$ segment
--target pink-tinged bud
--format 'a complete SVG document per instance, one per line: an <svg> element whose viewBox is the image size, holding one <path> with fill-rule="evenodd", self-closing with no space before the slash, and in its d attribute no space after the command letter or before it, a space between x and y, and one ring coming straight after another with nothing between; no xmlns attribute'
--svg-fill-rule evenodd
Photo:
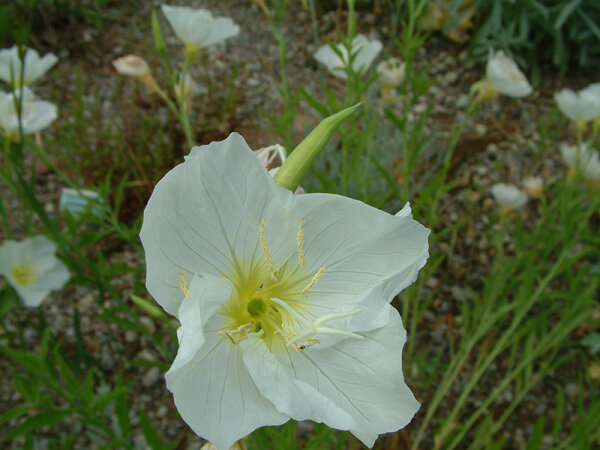
<svg viewBox="0 0 600 450"><path fill-rule="evenodd" d="M148 63L142 58L135 55L128 55L116 59L111 62L119 74L132 77L141 80L152 75Z"/></svg>
<svg viewBox="0 0 600 450"><path fill-rule="evenodd" d="M537 177L531 176L523 180L523 189L526 194L530 197L534 199L538 199L542 198L544 185L543 184L543 180L541 177Z"/></svg>

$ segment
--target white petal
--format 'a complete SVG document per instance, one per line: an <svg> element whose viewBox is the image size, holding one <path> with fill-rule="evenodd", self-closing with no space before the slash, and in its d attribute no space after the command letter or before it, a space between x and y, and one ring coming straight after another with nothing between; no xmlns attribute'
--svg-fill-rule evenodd
<svg viewBox="0 0 600 450"><path fill-rule="evenodd" d="M345 64L337 53L328 45L322 45L313 56L316 60L325 66L331 73L333 75L341 79L347 79L347 75L344 69ZM338 48L344 53L345 49L338 44Z"/></svg>
<svg viewBox="0 0 600 450"><path fill-rule="evenodd" d="M266 219L265 233L274 263L287 257L296 246L295 239L285 239L288 235L286 217L294 195L275 183L239 134L233 133L224 141L194 149L191 157L168 173L156 186L144 213L144 221L140 236L146 252L147 268L147 288L160 305L175 316L182 298L177 282L180 273L194 274L229 275L238 268L244 273L249 273L249 266L264 265L263 251L259 241L259 228L261 219Z"/></svg>
<svg viewBox="0 0 600 450"><path fill-rule="evenodd" d="M349 319L352 330L366 330L385 325L386 315L381 313L383 305L390 302L396 294L415 280L419 270L425 263L428 256L428 230L411 218L409 210L395 217L356 200L328 194L307 194L296 198L295 212L304 218L304 249L307 271L314 274L321 267L325 267L325 273L310 290L309 300L313 307L311 311L318 315L347 311L359 308L365 310L365 314L358 314Z"/></svg>
<svg viewBox="0 0 600 450"><path fill-rule="evenodd" d="M189 286L189 298L185 298L179 309L178 317L181 325L178 330L179 350L170 370L175 371L190 362L201 348L205 340L203 329L205 324L231 297L234 287L227 279L204 274L194 277Z"/></svg>
<svg viewBox="0 0 600 450"><path fill-rule="evenodd" d="M219 449L229 449L234 442L250 433L258 427L272 425L279 425L287 421L290 417L277 411L271 402L262 396L248 372L242 360L242 351L240 346L232 343L226 338L216 334L220 327L219 316L214 316L204 329L206 340L201 349L189 363L176 369L171 369L166 375L167 387L173 393L176 406L183 419L198 435L210 441Z"/></svg>
<svg viewBox="0 0 600 450"><path fill-rule="evenodd" d="M353 66L355 72L363 72L367 70L381 51L383 47L382 43L377 40L369 41L364 35L357 35L353 42L353 49L359 49L356 58L354 59Z"/></svg>
<svg viewBox="0 0 600 450"><path fill-rule="evenodd" d="M317 389L321 394L352 416L357 425L349 430L368 446L372 446L378 434L395 431L405 426L409 423L420 406L403 380L401 351L406 339L406 334L400 317L397 311L388 305L389 320L385 327L365 333L362 340L346 339L331 347L321 349L313 347L309 347L302 351L276 352L275 354L286 370L298 380ZM304 396L297 401L318 401L316 396ZM336 417L328 417L323 421L327 424L336 423ZM313 405L316 410L320 407L320 402Z"/></svg>
<svg viewBox="0 0 600 450"><path fill-rule="evenodd" d="M262 395L271 401L279 411L290 416L295 420L311 420L317 422L325 422L331 427L338 429L350 429L358 426L352 416L318 391L317 388L295 378L293 373L288 367L284 367L260 338L252 337L240 343L243 353L243 360L247 369ZM273 343L278 346L277 352L288 352L278 341Z"/></svg>

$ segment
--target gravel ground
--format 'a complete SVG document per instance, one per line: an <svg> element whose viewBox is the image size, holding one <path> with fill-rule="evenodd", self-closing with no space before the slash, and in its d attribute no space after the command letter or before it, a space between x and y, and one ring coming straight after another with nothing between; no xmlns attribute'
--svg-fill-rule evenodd
<svg viewBox="0 0 600 450"><path fill-rule="evenodd" d="M531 96L521 102L501 99L483 112L477 122L467 122L466 131L456 148L452 173L461 182L441 200L444 226L453 224L465 215L495 207L489 196L489 187L498 181L518 183L528 174L541 175L547 183L563 174L557 148L550 146L542 158L533 150L540 145L537 117L546 117L552 109L552 94L559 82L549 78ZM151 114L167 119L167 109L155 103L130 80L119 79L110 63L115 58L130 53L142 55L154 67L158 67L149 26L152 2L112 2L113 9L108 12L119 17L116 21L108 20L101 32L84 24L50 27L37 38L44 50L56 52L62 60L36 92L61 104L61 118L53 125L54 130L69 125L69 100L75 96L77 71L85 72L85 104L100 106L101 120L119 124L125 120L120 106L130 98L143 99L156 107ZM42 306L43 316L66 349L73 351L72 321L74 310L78 312L87 350L97 361L100 372L111 385L123 361L151 361L155 366L126 365L124 378L131 383L130 398L133 410L144 410L158 432L182 449L197 449L202 441L191 434L174 409L172 397L165 387L162 367L168 367L176 351L172 336L150 317L142 317L141 322L151 333L164 335L167 352L161 354L147 337L97 318L102 306L111 307L110 301L103 299L91 288L71 287L47 299ZM191 73L196 80L225 80L234 65L240 72L233 82L240 95L234 116L230 121L197 136L199 144L210 138L221 138L234 129L242 133L253 148L271 144L276 138L264 130L266 124L259 112L277 114L282 107L276 85L279 79L277 49L269 24L261 10L250 2L208 0L192 4L232 18L242 29L239 37L206 50L204 63L192 66ZM447 263L428 283L431 288L444 281L439 296L425 316L416 339L418 345L443 354L447 352L452 315L460 302L472 294L464 286L476 290L482 283L492 258L486 232L488 215L480 214L481 219L469 224L465 232L437 243L442 251L452 252ZM437 145L440 149L448 139L450 126L461 119L457 111L465 108L469 86L483 76L483 68L466 66L466 52L434 35L420 51L417 61L419 67L430 67L429 75L437 79L437 83L412 110L416 117L434 104L426 132L437 137ZM289 72L291 89L301 85L313 90L327 76L311 57L317 46L313 38L310 13L292 4L293 11L285 28L289 44ZM555 380L549 380L533 390L504 427L510 448L522 448L531 432L535 419L552 411L556 390ZM59 177L41 169L37 188L39 197L49 214L57 214L59 189L63 184ZM36 348L37 338L32 326L38 319L36 311L14 309L5 320L8 332L23 326L27 348ZM0 361L0 402L5 408L19 403L20 399L9 381L15 366L3 357ZM366 9L359 20L359 30L371 37L383 39L386 33L384 18ZM338 14L333 10L319 12L319 32L322 38L335 39ZM144 264L132 249L116 247L106 257L132 266ZM568 403L573 405L578 394L577 370L565 370L560 385L567 386ZM165 20L161 20L174 65L181 64L180 45ZM134 289L134 276L130 274L113 281L126 302ZM12 194L2 190L15 224L21 219L20 203ZM308 112L295 125L299 136L318 119ZM80 432L75 448L92 448L88 436ZM66 422L61 429L78 431L78 424ZM423 401L428 398L428 392L414 392ZM507 390L505 400L509 403L512 393ZM90 136L94 136L94 124L90 124ZM47 142L52 140L52 130L45 138ZM306 105L300 104L301 111L309 111ZM140 431L137 438L141 444L143 438ZM450 396L445 406L452 406ZM479 401L475 395L472 407ZM586 80L573 80L578 85Z"/></svg>

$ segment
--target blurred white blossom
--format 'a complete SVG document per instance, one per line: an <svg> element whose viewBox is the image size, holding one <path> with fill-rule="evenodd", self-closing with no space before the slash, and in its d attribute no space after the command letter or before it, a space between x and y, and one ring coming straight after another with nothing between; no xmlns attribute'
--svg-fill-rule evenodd
<svg viewBox="0 0 600 450"><path fill-rule="evenodd" d="M162 5L162 10L177 36L192 50L198 50L220 42L239 34L240 27L233 22L231 18L225 17L213 17L212 13L205 9L195 9L183 6L178 6Z"/></svg>
<svg viewBox="0 0 600 450"><path fill-rule="evenodd" d="M570 119L576 121L584 121L593 120L600 117L600 83L594 83L577 92L570 89L566 88L554 94L554 98L560 110Z"/></svg>
<svg viewBox="0 0 600 450"><path fill-rule="evenodd" d="M585 179L593 181L600 181L600 157L598 151L593 148L589 142L584 142L579 145L570 145L566 143L561 143L560 150L565 164L570 168L570 172L569 176L572 177L577 171L581 172Z"/></svg>
<svg viewBox="0 0 600 450"><path fill-rule="evenodd" d="M376 39L371 41L361 34L357 34L352 42L352 48L351 52L356 55L353 61L352 67L355 73L364 73L372 64L375 59L381 51L383 47L382 43ZM348 51L344 45L340 42L336 47L340 54L333 50L330 45L322 45L313 56L317 61L326 66L329 71L335 76L342 79L347 79L347 74L345 70L349 61Z"/></svg>
<svg viewBox="0 0 600 450"><path fill-rule="evenodd" d="M161 306L179 319L179 351L165 379L180 414L196 433L221 449L228 449L236 441L261 426L282 424L291 419L309 419L352 432L370 448L379 434L406 427L420 406L403 380L401 350L407 336L398 312L389 304L396 294L415 280L428 255L428 230L413 220L408 206L394 216L355 200L331 194L294 195L274 181L240 135L233 133L226 140L195 148L183 163L173 169L157 184L145 210L141 238L145 250L147 266L147 288Z"/></svg>
<svg viewBox="0 0 600 450"><path fill-rule="evenodd" d="M57 107L53 103L42 100L38 100L32 91L28 87L24 86L18 90L8 94L0 91L0 127L9 138L16 139L19 135L19 118L15 104L15 100L19 103L19 97L20 89L22 89L23 97L21 104L21 118L23 134L27 135L43 129L50 125L57 117Z"/></svg>
<svg viewBox="0 0 600 450"><path fill-rule="evenodd" d="M51 291L60 288L69 280L70 276L68 269L55 255L56 251L56 245L43 236L34 236L21 241L7 240L0 247L0 272L15 289L26 307L38 307Z"/></svg>
<svg viewBox="0 0 600 450"><path fill-rule="evenodd" d="M528 202L528 195L513 184L498 183L492 186L491 192L494 198L500 206L509 210L513 210L521 208Z"/></svg>
<svg viewBox="0 0 600 450"><path fill-rule="evenodd" d="M496 91L503 95L516 98L528 96L532 91L532 88L525 76L514 61L508 57L500 50L494 53L491 49L486 68L486 77L494 87Z"/></svg>
<svg viewBox="0 0 600 450"><path fill-rule="evenodd" d="M58 61L58 57L51 53L45 55L41 58L36 50L32 49L26 49L24 57L24 69L19 55L17 46L11 47L13 48L0 50L0 79L10 84L15 88L20 86L21 78L21 71L24 70L22 80L24 85L30 84L41 77Z"/></svg>

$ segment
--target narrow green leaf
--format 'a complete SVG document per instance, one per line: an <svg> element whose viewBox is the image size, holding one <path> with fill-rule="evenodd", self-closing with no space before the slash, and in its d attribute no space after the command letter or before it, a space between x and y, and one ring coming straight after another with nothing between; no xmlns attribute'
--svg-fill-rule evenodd
<svg viewBox="0 0 600 450"><path fill-rule="evenodd" d="M4 423L19 417L29 412L31 408L28 404L23 404L15 407L11 409L5 413L0 417L0 424Z"/></svg>
<svg viewBox="0 0 600 450"><path fill-rule="evenodd" d="M58 409L54 410L48 410L37 414L29 418L24 422L16 427L9 433L1 438L2 440L7 441L14 439L17 437L22 436L28 433L42 428L48 426L52 426L57 424L67 417L72 414L72 410L61 410Z"/></svg>
<svg viewBox="0 0 600 450"><path fill-rule="evenodd" d="M166 46L160 25L158 19L157 15L155 10L153 10L152 15L152 29L156 48L163 62L166 62Z"/></svg>
<svg viewBox="0 0 600 450"><path fill-rule="evenodd" d="M554 24L554 29L557 31L561 29L564 24L568 19L573 12L578 8L581 3L581 0L573 0L568 3L564 5Z"/></svg>
<svg viewBox="0 0 600 450"><path fill-rule="evenodd" d="M144 437L149 448L156 450L160 450L165 448L165 444L153 426L144 412L140 410L138 414L140 419L141 424Z"/></svg>

